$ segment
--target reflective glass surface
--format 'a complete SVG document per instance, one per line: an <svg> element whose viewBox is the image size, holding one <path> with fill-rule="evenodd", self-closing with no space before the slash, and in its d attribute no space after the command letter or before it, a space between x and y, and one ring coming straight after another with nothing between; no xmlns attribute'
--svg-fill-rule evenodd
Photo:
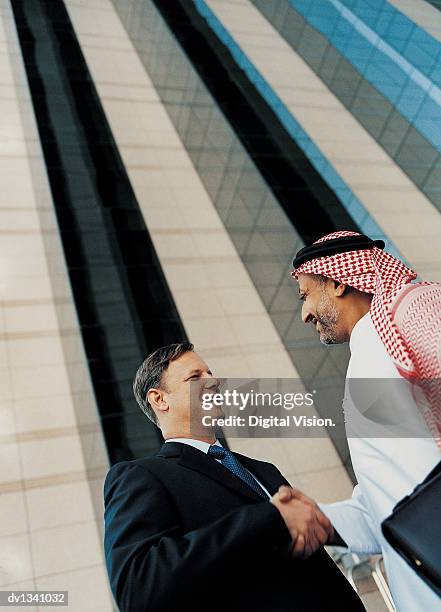
<svg viewBox="0 0 441 612"><path fill-rule="evenodd" d="M296 51L425 195L441 210L441 79L439 71L441 56L441 44L389 4L382 1L373 4L362 0L272 0L251 0L289 44Z"/></svg>
<svg viewBox="0 0 441 612"><path fill-rule="evenodd" d="M186 1L173 3L132 0L112 0L178 132L180 137L269 313L300 375L307 385L327 388L327 401L318 406L319 411L329 413L340 410L344 377L348 356L347 346L334 347L331 351L320 344L315 333L301 322L296 283L289 276L293 255L303 244L339 227L358 229L335 195L328 187L247 80L192 5ZM335 440L341 455L347 461L347 449L344 440Z"/></svg>
<svg viewBox="0 0 441 612"><path fill-rule="evenodd" d="M185 333L107 122L63 2L59 0L37 0L30 2L17 0L13 6L16 23L42 146L79 323L110 461L129 459L156 452L162 440L159 430L142 413L133 396L132 381L137 368L149 352L160 346L185 339Z"/></svg>

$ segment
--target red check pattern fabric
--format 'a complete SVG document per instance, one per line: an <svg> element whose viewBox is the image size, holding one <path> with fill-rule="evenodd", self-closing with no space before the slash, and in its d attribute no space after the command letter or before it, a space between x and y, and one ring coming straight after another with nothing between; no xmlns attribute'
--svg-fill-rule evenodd
<svg viewBox="0 0 441 612"><path fill-rule="evenodd" d="M356 250L318 258L305 262L290 273L295 279L300 274L319 274L373 295L370 311L373 323L386 349L393 360L401 376L414 382L424 391L424 400L419 396L419 401L427 423L441 449L441 284L428 282L412 283L418 275L398 259L377 247L370 249ZM359 234L351 231L340 231L325 235L314 243Z"/></svg>

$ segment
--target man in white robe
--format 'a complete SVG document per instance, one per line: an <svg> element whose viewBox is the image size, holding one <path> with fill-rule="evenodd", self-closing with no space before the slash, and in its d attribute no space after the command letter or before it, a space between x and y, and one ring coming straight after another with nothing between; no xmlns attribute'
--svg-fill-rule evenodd
<svg viewBox="0 0 441 612"><path fill-rule="evenodd" d="M418 405L415 400L415 381L424 378L440 379L441 289L439 285L426 283L411 283L417 275L401 262L383 251L384 244L353 232L336 232L326 236L297 254L292 275L298 280L303 322L314 324L324 345L349 342L351 355L348 367L343 405L351 459L358 483L351 499L331 504L319 504L350 551L362 554L382 554L391 592L398 612L430 612L441 609L441 599L394 550L382 535L381 524L401 499L412 491L441 459L440 445L439 388L435 385L419 395L423 398ZM280 492L281 498L287 502L294 496L304 496L301 492L284 487ZM435 530L441 528L439 523L426 527Z"/></svg>

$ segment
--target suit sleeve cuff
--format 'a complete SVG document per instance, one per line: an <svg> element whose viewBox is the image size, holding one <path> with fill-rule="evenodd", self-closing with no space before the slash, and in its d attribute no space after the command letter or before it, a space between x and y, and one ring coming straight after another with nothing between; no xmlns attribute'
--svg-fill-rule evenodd
<svg viewBox="0 0 441 612"><path fill-rule="evenodd" d="M278 509L270 502L264 502L255 506L254 509L256 512L256 519L259 524L259 532L269 544L285 549L290 550L291 546L291 535Z"/></svg>

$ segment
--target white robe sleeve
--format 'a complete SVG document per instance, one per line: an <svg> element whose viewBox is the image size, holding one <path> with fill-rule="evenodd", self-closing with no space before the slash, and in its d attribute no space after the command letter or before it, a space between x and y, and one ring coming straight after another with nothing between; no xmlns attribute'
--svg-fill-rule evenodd
<svg viewBox="0 0 441 612"><path fill-rule="evenodd" d="M362 492L359 485L355 485L352 498L339 502L328 504L319 504L320 509L325 513L332 523L335 529L346 543L350 552L361 554L381 554L381 547L375 534L375 529L364 500Z"/></svg>

